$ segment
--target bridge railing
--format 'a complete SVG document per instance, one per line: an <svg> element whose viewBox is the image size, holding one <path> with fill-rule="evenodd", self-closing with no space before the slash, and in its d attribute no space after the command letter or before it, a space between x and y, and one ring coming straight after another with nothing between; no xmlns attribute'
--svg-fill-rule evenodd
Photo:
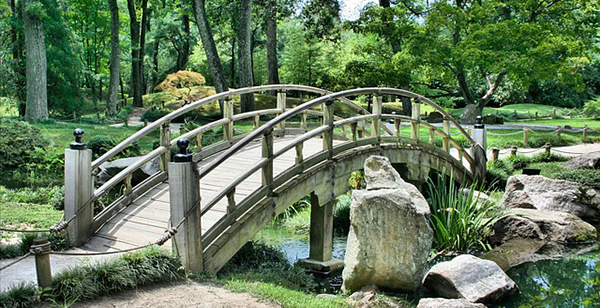
<svg viewBox="0 0 600 308"><path fill-rule="evenodd" d="M332 92L313 87L298 85L268 85L264 86L239 89L221 93L200 100L172 112L158 120L151 123L126 139L91 163L91 172L95 174L100 166L120 153L130 145L158 129L160 137L159 146L140 158L93 191L90 198L86 200L78 200L71 207L75 208L74 212L81 212L81 207L92 207L93 203L97 201L118 185L125 184L121 195L109 204L98 214L94 216L91 228L95 231L119 211L157 184L167 179L168 175L167 165L171 158L171 147L180 139L185 138L195 140L195 151L194 160L198 161L226 149L241 139L233 134L234 122L253 118L254 129L260 127L260 116L269 115L276 116L286 111L286 91L298 91L324 95ZM171 121L197 108L218 101L223 101L223 118L201 126L176 138L171 138ZM262 92L277 91L277 108L235 114L233 97L242 94ZM132 185L133 173L156 158L160 159L160 170L137 185ZM203 149L202 144L203 133L222 126L223 132L223 140ZM307 119L307 114L321 114L319 110L305 110L301 117L301 132L308 130ZM359 113L368 114L366 110L347 99L341 101ZM283 134L287 133L283 122L279 127ZM293 129L288 129L287 134L299 132Z"/></svg>

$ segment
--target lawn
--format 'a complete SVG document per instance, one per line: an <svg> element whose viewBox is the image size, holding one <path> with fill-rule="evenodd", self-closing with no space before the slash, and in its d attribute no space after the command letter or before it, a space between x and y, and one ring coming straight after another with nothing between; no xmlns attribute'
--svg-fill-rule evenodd
<svg viewBox="0 0 600 308"><path fill-rule="evenodd" d="M44 204L31 204L11 202L2 202L0 205L0 225L6 228L25 229L47 229L53 226L61 220L63 216L63 211L55 210L52 206ZM10 233L0 232L0 238L7 238L14 237L15 233Z"/></svg>
<svg viewBox="0 0 600 308"><path fill-rule="evenodd" d="M527 121L511 122L506 123L523 124L527 124L547 126L560 126L569 125L574 128L581 128L585 125L594 130L600 132L600 120L595 120L592 118L565 118L561 119L544 119Z"/></svg>

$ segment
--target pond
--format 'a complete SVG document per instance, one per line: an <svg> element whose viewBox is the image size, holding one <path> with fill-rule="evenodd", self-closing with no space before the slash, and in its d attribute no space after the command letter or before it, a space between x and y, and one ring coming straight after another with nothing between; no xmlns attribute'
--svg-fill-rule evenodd
<svg viewBox="0 0 600 308"><path fill-rule="evenodd" d="M558 260L551 260L528 263L509 270L508 274L519 286L521 293L495 306L498 307L582 307L600 307L600 250L582 255ZM283 228L267 228L258 233L255 239L280 248L286 255L289 262L293 264L300 259L307 258L309 253L309 243L307 234L298 234ZM346 243L346 236L334 236L333 258L344 259ZM414 299L415 304L419 299Z"/></svg>

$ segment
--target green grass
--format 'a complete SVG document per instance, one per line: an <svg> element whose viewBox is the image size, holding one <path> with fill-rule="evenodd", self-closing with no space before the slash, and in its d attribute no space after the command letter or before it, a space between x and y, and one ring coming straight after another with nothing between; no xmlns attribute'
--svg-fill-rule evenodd
<svg viewBox="0 0 600 308"><path fill-rule="evenodd" d="M63 211L56 210L50 205L31 204L11 202L2 202L0 205L0 225L6 228L29 229L46 229L53 226L63 218ZM0 237L14 236L14 233L6 234L1 231Z"/></svg>
<svg viewBox="0 0 600 308"><path fill-rule="evenodd" d="M569 125L574 128L583 128L584 125L588 125L588 127L596 131L600 131L600 120L595 120L592 118L566 118L562 119L548 119L531 121L527 121L511 122L517 124L527 124L549 126L560 126Z"/></svg>

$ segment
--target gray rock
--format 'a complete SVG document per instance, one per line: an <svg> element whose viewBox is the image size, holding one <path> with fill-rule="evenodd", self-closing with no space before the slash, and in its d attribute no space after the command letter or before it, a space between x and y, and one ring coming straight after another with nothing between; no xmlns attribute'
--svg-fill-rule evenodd
<svg viewBox="0 0 600 308"><path fill-rule="evenodd" d="M486 308L486 306L482 304L478 303L472 303L463 298L459 299L432 298L422 298L418 303L417 308Z"/></svg>
<svg viewBox="0 0 600 308"><path fill-rule="evenodd" d="M427 117L427 122L430 123L442 123L443 121L443 116L440 112L434 111L435 112L431 112Z"/></svg>
<svg viewBox="0 0 600 308"><path fill-rule="evenodd" d="M475 190L473 192L473 196L474 198L478 198L478 202L481 203L486 203L488 204L493 202L493 200L486 194L482 192ZM464 195L466 198L470 193L470 189L466 188L464 188L460 190Z"/></svg>
<svg viewBox="0 0 600 308"><path fill-rule="evenodd" d="M465 106L461 115L460 119L460 123L463 124L475 124L476 118L478 114L477 109L477 105L473 104L472 104Z"/></svg>
<svg viewBox="0 0 600 308"><path fill-rule="evenodd" d="M507 207L518 208L524 208L565 212L584 218L594 218L598 213L597 209L587 204L583 204L575 199L582 185L577 183L563 180L550 179L542 176L513 175L508 180L501 204ZM594 196L594 202L600 202L600 194L593 189L589 189L587 193Z"/></svg>
<svg viewBox="0 0 600 308"><path fill-rule="evenodd" d="M471 302L482 303L492 303L518 292L518 287L504 272L497 264L492 261L481 259L471 255L461 255L450 261L439 263L432 267L425 277L423 284L430 290L443 297L450 298L464 298Z"/></svg>
<svg viewBox="0 0 600 308"><path fill-rule="evenodd" d="M487 115L483 115L482 120L483 124L504 124L504 118L501 117L493 114L485 114Z"/></svg>
<svg viewBox="0 0 600 308"><path fill-rule="evenodd" d="M365 161L365 178L367 182L367 190L353 190L350 214L351 226L348 239L344 263L343 280L343 290L355 291L366 285L373 284L381 287L395 290L412 291L420 287L432 243L433 233L428 223L429 207L425 199L415 186L402 180L385 157L371 157Z"/></svg>
<svg viewBox="0 0 600 308"><path fill-rule="evenodd" d="M575 157L568 161L563 164L563 168L576 169L600 169L600 153L588 153Z"/></svg>
<svg viewBox="0 0 600 308"><path fill-rule="evenodd" d="M484 259L494 261L505 272L512 268L525 263L549 259L553 257L538 253L546 244L545 241L518 237L511 239L499 246L495 247L492 251L488 252L481 257Z"/></svg>
<svg viewBox="0 0 600 308"><path fill-rule="evenodd" d="M142 157L130 157L128 158L116 159L116 160L103 163L100 167L100 171L97 176L97 180L99 184L104 183L117 174L141 158ZM160 160L158 157L145 164L140 168L133 173L132 182L135 183L139 183L154 174L160 171Z"/></svg>
<svg viewBox="0 0 600 308"><path fill-rule="evenodd" d="M500 244L517 237L566 244L589 243L595 241L596 237L596 231L595 227L576 216L565 212L537 210L529 209L514 209L507 212L508 216L497 222L493 227L494 231L490 239L493 244Z"/></svg>

